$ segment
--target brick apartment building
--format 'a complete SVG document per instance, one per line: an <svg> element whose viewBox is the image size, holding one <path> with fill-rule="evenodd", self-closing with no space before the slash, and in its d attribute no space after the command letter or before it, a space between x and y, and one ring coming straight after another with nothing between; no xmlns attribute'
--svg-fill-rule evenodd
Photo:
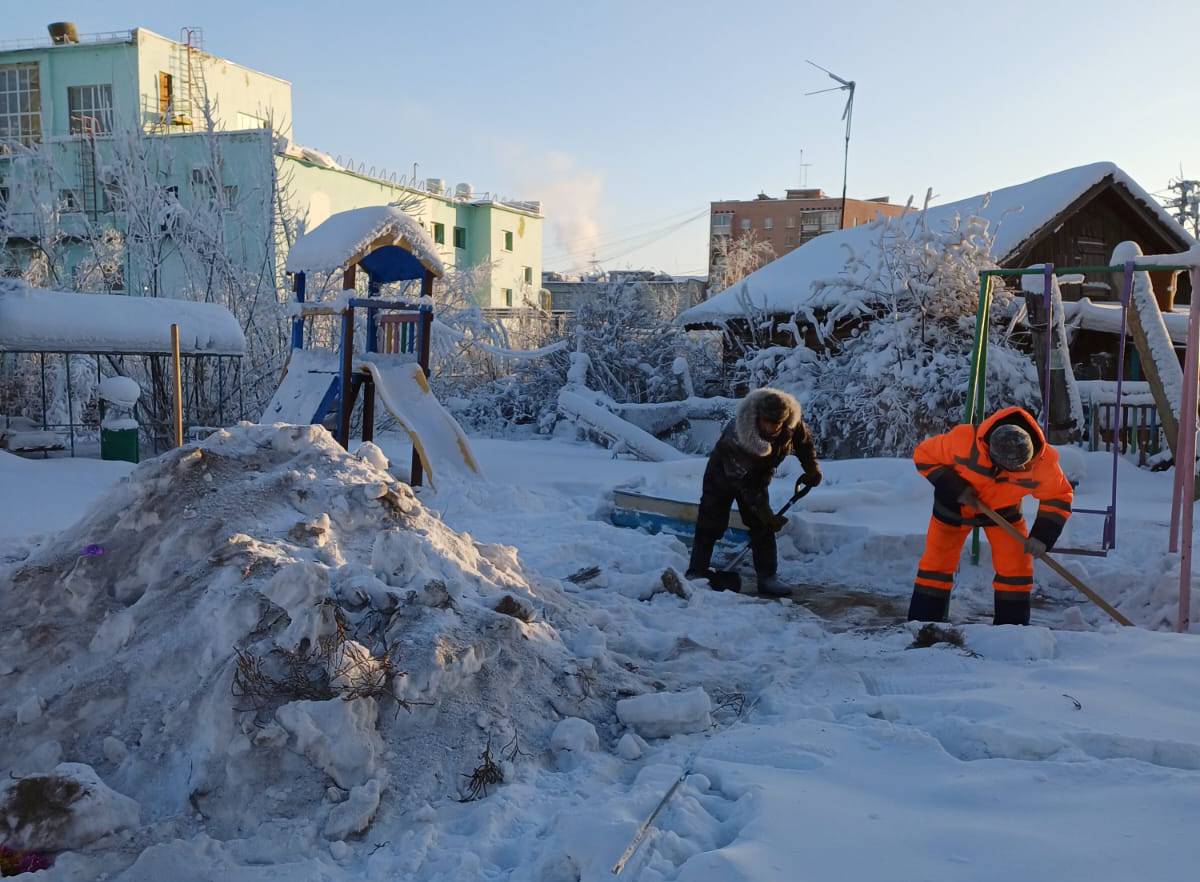
<svg viewBox="0 0 1200 882"><path fill-rule="evenodd" d="M720 237L731 236L738 238L754 233L758 239L771 243L776 259L823 233L857 226L881 216L897 216L905 210L903 205L890 203L888 196L865 200L847 199L845 224L841 216L842 200L838 197L830 197L819 189L788 189L784 198L774 198L761 193L753 200L728 200L711 203L710 214L711 233L709 271L712 278L715 246Z"/></svg>

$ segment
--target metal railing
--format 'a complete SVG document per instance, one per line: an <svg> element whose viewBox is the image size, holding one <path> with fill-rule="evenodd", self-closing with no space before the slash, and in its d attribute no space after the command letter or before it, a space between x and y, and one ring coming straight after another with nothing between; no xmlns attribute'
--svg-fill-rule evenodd
<svg viewBox="0 0 1200 882"><path fill-rule="evenodd" d="M77 45L77 43L55 44L50 36L35 38L28 38L0 41L0 52L48 48L59 48L63 46ZM78 35L78 45L89 44L114 43L130 42L134 39L135 29L122 30L82 34Z"/></svg>
<svg viewBox="0 0 1200 882"><path fill-rule="evenodd" d="M1150 458L1162 452L1165 446L1165 437L1156 406L1150 405L1122 404L1120 418L1116 414L1116 403L1092 402L1085 406L1085 433L1087 450L1111 452L1115 444L1120 455L1125 456L1136 453L1138 466L1145 466Z"/></svg>

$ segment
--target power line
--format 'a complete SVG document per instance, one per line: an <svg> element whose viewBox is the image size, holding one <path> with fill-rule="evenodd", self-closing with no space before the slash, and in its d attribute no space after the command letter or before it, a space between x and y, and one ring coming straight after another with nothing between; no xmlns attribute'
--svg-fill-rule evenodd
<svg viewBox="0 0 1200 882"><path fill-rule="evenodd" d="M612 242L607 247L623 246L627 242L633 243L622 250L603 257L601 262L607 262L629 254L665 237L700 219L709 215L709 208L681 221L664 227ZM595 249L588 248L555 257L546 258L547 262L554 260L562 260L584 254L590 254L595 255Z"/></svg>
<svg viewBox="0 0 1200 882"><path fill-rule="evenodd" d="M636 237L641 240L630 246L620 251L606 255L601 259L597 259L593 252L593 258L587 263L594 264L612 261L642 249L683 228L701 218L709 215L707 207L704 211L673 225ZM584 268L583 266L574 266L567 271L574 271Z"/></svg>
<svg viewBox="0 0 1200 882"><path fill-rule="evenodd" d="M669 225L684 215L692 215L699 210L694 207L651 221L640 222L628 225L615 233L599 234L595 236L573 239L573 245L579 246L568 249L554 251L543 259L557 259L574 256L601 248L611 247L641 236L651 234L662 228L664 224ZM628 229L654 225L654 229L628 235ZM709 209L705 206L700 213L708 214Z"/></svg>

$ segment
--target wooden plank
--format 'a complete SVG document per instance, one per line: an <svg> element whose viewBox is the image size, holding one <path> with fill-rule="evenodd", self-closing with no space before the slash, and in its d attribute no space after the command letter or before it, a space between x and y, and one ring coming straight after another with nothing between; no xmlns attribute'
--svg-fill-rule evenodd
<svg viewBox="0 0 1200 882"><path fill-rule="evenodd" d="M613 491L614 504L627 509L670 517L694 525L698 519L699 507L698 503L651 496L618 489ZM730 527L743 531L748 530L736 508L731 512Z"/></svg>
<svg viewBox="0 0 1200 882"><path fill-rule="evenodd" d="M1138 351L1142 369L1150 386L1151 393L1166 435L1166 441L1171 447L1171 455L1175 456L1175 443L1180 431L1175 415L1174 403L1166 396L1162 375L1158 370L1158 365L1150 345L1150 338L1141 322L1141 314L1135 301L1138 291L1138 285L1135 281L1129 294L1129 305L1126 311L1128 320L1129 335ZM1124 272L1113 272L1112 280L1119 291L1124 281ZM1114 438L1115 442L1120 443L1120 439ZM1151 286L1151 296L1153 296L1153 286Z"/></svg>

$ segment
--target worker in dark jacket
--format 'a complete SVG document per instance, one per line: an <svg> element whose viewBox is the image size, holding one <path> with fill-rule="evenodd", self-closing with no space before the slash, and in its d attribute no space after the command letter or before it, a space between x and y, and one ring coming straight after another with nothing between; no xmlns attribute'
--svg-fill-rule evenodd
<svg viewBox="0 0 1200 882"><path fill-rule="evenodd" d="M945 622L962 547L973 526L983 526L991 547L994 570L994 624L1028 624L1034 571L1033 557L1053 548L1072 512L1073 490L1060 465L1058 454L1048 443L1033 416L1020 407L1008 407L978 425L962 424L946 433L926 439L914 451L916 470L934 485L933 513L928 527L925 549L919 563L908 616L909 620ZM1040 501L1037 516L1023 543L981 515L976 503L983 502L1025 535L1021 503L1028 494Z"/></svg>
<svg viewBox="0 0 1200 882"><path fill-rule="evenodd" d="M775 535L788 521L773 512L768 495L769 484L777 468L790 453L796 455L805 470L796 485L818 486L822 477L817 461L811 431L803 419L800 404L793 396L774 388L762 388L751 393L739 404L735 417L725 427L709 458L703 479L702 494L688 573L688 578L705 578L709 573L714 546L727 529L733 502L737 502L740 516L749 531L759 593L777 595L791 593L777 578L777 552Z"/></svg>

